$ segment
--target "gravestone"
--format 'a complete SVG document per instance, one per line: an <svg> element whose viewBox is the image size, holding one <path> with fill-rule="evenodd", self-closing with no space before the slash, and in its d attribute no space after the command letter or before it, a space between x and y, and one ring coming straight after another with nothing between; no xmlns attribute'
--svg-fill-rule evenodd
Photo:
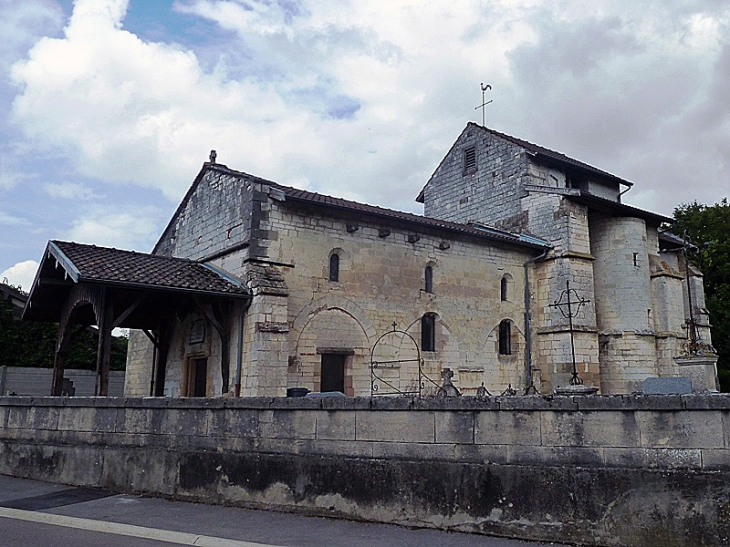
<svg viewBox="0 0 730 547"><path fill-rule="evenodd" d="M648 377L642 383L642 390L644 394L692 394L692 383L690 379L685 377Z"/></svg>

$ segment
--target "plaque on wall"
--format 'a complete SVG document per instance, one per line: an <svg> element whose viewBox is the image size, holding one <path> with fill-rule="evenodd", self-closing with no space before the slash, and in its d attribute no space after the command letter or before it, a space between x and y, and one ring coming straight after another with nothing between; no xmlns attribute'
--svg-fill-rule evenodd
<svg viewBox="0 0 730 547"><path fill-rule="evenodd" d="M190 330L190 337L189 344L196 344L201 343L205 341L206 334L205 329L205 323L203 319L198 319L192 322Z"/></svg>

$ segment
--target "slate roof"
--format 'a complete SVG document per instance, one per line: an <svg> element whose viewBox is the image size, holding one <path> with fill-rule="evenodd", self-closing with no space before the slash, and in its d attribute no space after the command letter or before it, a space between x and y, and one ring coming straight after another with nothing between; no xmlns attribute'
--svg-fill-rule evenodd
<svg viewBox="0 0 730 547"><path fill-rule="evenodd" d="M525 149L530 153L548 160L557 164L578 169L603 178L607 178L626 186L632 186L634 184L612 174L558 152L506 134L498 132L492 129L469 122L469 124L481 130L485 131Z"/></svg>
<svg viewBox="0 0 730 547"><path fill-rule="evenodd" d="M673 224L676 221L671 217L669 217L611 200L594 195L584 191L581 191L580 195L576 196L571 195L565 196L569 199L586 205L592 209L622 216L641 218L658 224L665 223Z"/></svg>
<svg viewBox="0 0 730 547"><path fill-rule="evenodd" d="M664 230L666 231L659 231L658 236L661 248L668 249L679 249L684 247L689 242L685 242L683 238L671 232Z"/></svg>
<svg viewBox="0 0 730 547"><path fill-rule="evenodd" d="M633 186L633 183L602 170L561 153L535 144L525 140L517 138L477 124L473 122L469 122L466 126L491 134L525 150L530 154L551 164L570 169L578 170L595 176L603 179L607 179L629 187ZM416 198L416 202L423 203L426 183ZM442 163L448 155L448 153L442 160Z"/></svg>
<svg viewBox="0 0 730 547"><path fill-rule="evenodd" d="M206 265L182 258L174 258L71 242L51 241L49 246L53 255L52 245L63 255L58 257L63 263L63 256L69 261L64 265L70 277L76 282L80 281L132 286L147 286L180 291L188 291L229 295L248 295L248 291L244 286L224 277L223 274Z"/></svg>
<svg viewBox="0 0 730 547"><path fill-rule="evenodd" d="M329 208L360 213L409 224L464 234L479 238L508 243L538 249L543 249L549 247L548 242L541 242L536 238L527 238L523 236L491 228L451 222L365 204L298 189L282 186L278 184L269 182L270 185L283 191L288 201L312 204Z"/></svg>

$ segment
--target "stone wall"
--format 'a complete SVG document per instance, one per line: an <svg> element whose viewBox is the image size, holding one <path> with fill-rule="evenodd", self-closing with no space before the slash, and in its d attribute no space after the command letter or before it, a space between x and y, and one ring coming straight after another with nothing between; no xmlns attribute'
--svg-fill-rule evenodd
<svg viewBox="0 0 730 547"><path fill-rule="evenodd" d="M492 392L500 393L510 386L524 389L524 263L536 253L532 250L485 242L454 234L391 224L385 236L381 230L385 224L377 219L343 217L286 203L271 205L269 228L272 237L268 247L270 259L275 263L292 265L280 269L287 286L288 336L288 387L300 386L318 392L321 353L342 351L350 355L346 380L350 379L351 395L370 396L370 354L379 337L396 328L409 333L421 346L421 318L428 312L436 315L435 350L422 352L427 375L440 383L440 370L450 367L454 372L454 384L466 393L474 394L482 382ZM386 373L401 390L413 390L418 379L416 366L409 370L407 360L418 358L414 346L405 336L376 347L383 360L399 360ZM506 320L511 322L512 345L510 355L500 355L498 345L499 323ZM340 256L339 281L330 281L328 275L329 258L334 252ZM424 291L424 273L427 265L433 269L433 292ZM505 275L509 279L506 299L502 300L501 281Z"/></svg>
<svg viewBox="0 0 730 547"><path fill-rule="evenodd" d="M730 395L690 396L515 397L435 399L383 398L311 399L166 399L0 398L0 473L77 485L101 486L119 491L357 519L583 545L647 547L724 546L730 542Z"/></svg>
<svg viewBox="0 0 730 547"><path fill-rule="evenodd" d="M484 132L473 124L469 124L434 173L424 189L424 216L458 222L479 222L510 231L520 231L522 224L522 213L519 199L522 193L523 182L528 162L523 150L505 140ZM465 170L464 161L465 150L473 147L475 154L475 169Z"/></svg>

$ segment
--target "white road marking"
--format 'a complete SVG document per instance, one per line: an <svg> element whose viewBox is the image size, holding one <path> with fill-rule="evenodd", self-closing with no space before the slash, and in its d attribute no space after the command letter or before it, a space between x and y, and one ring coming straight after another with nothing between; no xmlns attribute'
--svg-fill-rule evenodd
<svg viewBox="0 0 730 547"><path fill-rule="evenodd" d="M119 523L110 522L31 511L0 507L0 518L6 518L104 533L163 541L183 545L199 547L280 547L278 546L195 534Z"/></svg>

